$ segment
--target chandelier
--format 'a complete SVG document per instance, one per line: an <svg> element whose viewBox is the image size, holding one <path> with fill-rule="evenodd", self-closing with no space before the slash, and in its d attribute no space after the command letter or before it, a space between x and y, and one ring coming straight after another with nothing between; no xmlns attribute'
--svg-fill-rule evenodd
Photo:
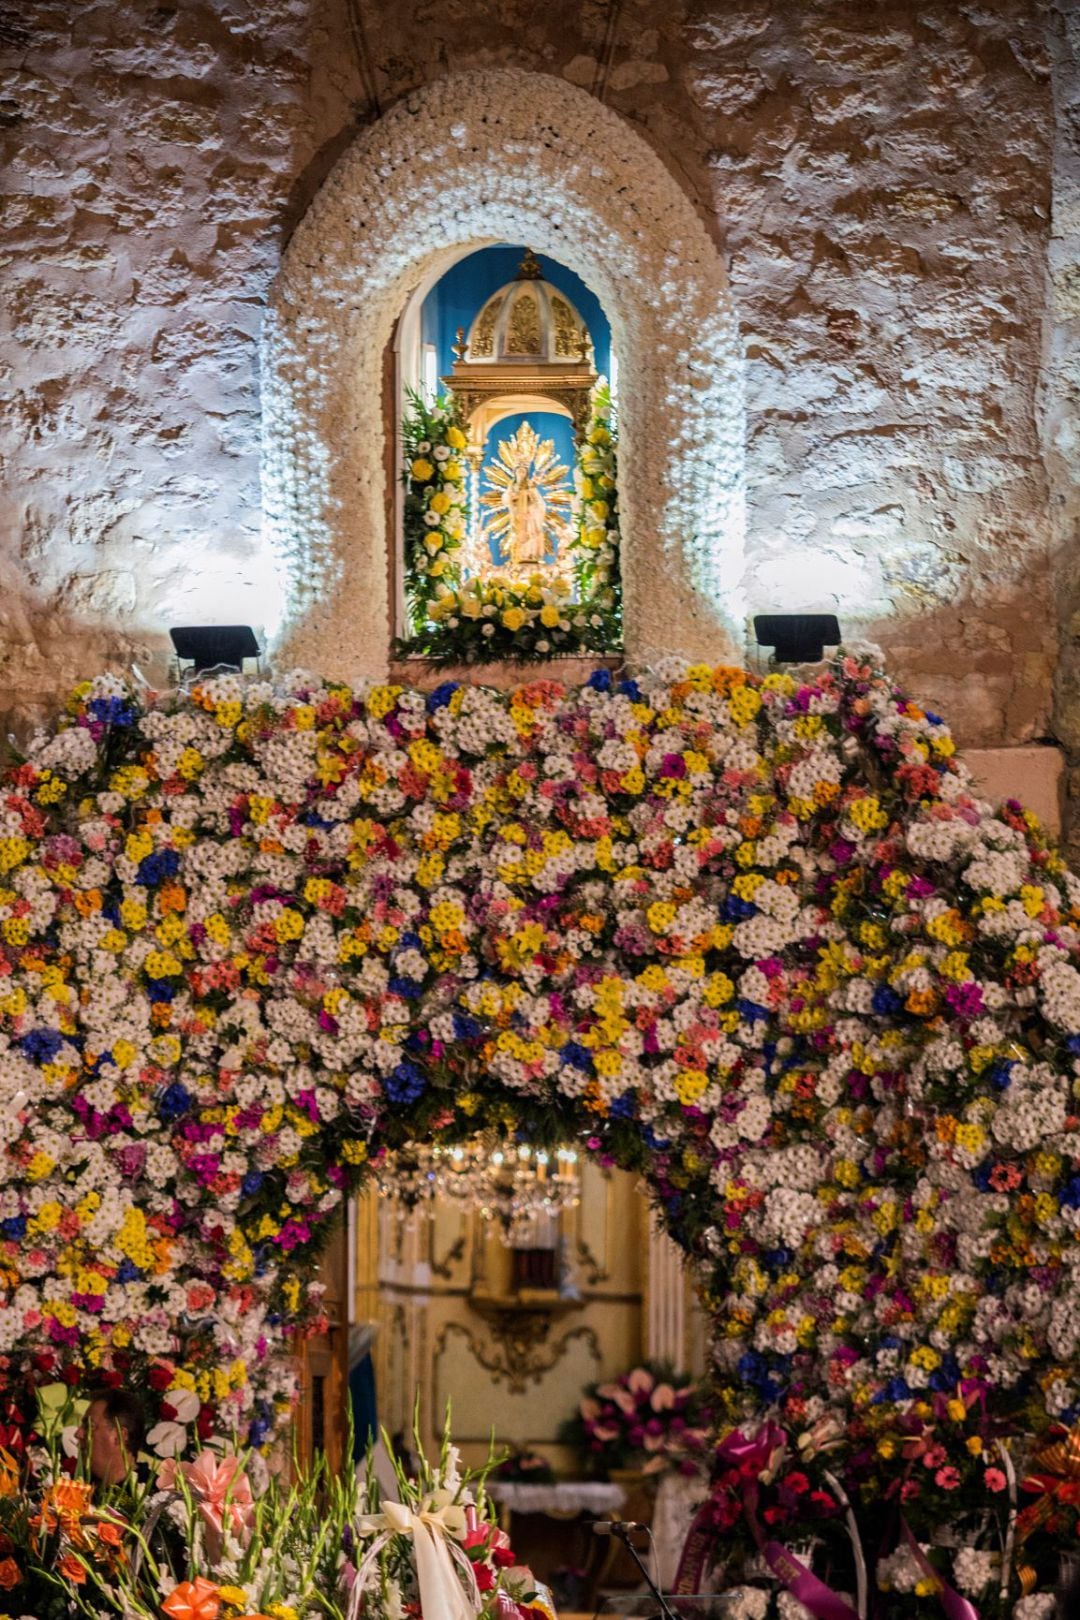
<svg viewBox="0 0 1080 1620"><path fill-rule="evenodd" d="M482 1219L501 1222L511 1246L518 1240L527 1239L541 1222L549 1221L580 1202L580 1153L574 1145L534 1146L489 1130L454 1144L415 1144L386 1154L374 1171L379 1191L414 1211L441 1199L478 1212Z"/></svg>

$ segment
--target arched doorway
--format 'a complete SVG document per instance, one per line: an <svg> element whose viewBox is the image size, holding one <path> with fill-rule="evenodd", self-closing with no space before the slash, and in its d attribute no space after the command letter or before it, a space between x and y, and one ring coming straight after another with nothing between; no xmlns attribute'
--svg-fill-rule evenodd
<svg viewBox="0 0 1080 1620"><path fill-rule="evenodd" d="M551 77L506 69L451 77L412 96L360 137L332 172L288 248L267 313L263 363L263 491L267 525L281 563L289 605L283 654L345 677L386 670L392 619L386 564L385 447L380 366L395 323L418 286L438 277L465 249L501 241L525 241L578 273L607 309L627 388L622 416L626 647L636 660L672 651L675 624L681 653L729 657L742 640L738 584L741 551L742 403L737 333L723 264L686 195L639 135L583 92ZM437 174L445 206L430 205L430 175Z"/></svg>

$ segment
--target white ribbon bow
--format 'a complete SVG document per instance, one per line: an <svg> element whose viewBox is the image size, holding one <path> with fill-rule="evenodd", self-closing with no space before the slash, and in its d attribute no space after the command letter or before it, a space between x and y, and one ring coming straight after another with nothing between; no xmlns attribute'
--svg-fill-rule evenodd
<svg viewBox="0 0 1080 1620"><path fill-rule="evenodd" d="M394 1535L405 1535L413 1539L422 1620L474 1620L482 1605L473 1567L458 1540L467 1532L464 1508L453 1502L448 1493L437 1492L417 1511L399 1502L383 1501L380 1513L360 1516L357 1529L377 1532L359 1567L349 1598L346 1620L358 1620L365 1590L377 1574L377 1557ZM465 1590L454 1567L456 1562L465 1578Z"/></svg>

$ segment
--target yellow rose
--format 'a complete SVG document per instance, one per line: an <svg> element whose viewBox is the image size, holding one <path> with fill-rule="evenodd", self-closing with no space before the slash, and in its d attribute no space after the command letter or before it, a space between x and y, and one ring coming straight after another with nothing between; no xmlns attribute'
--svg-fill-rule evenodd
<svg viewBox="0 0 1080 1620"><path fill-rule="evenodd" d="M460 462L453 458L446 461L443 468L444 479L453 482L459 482L462 475Z"/></svg>
<svg viewBox="0 0 1080 1620"><path fill-rule="evenodd" d="M440 530L431 530L426 533L424 537L424 543L429 553L434 554L443 548L444 540L444 536Z"/></svg>
<svg viewBox="0 0 1080 1620"><path fill-rule="evenodd" d="M430 510L441 516L449 510L450 504L450 498L444 491L440 490L433 495L429 503L429 510Z"/></svg>
<svg viewBox="0 0 1080 1620"><path fill-rule="evenodd" d="M434 577L440 576L444 571L446 560L443 556L437 556L428 564L427 571L428 575Z"/></svg>
<svg viewBox="0 0 1080 1620"><path fill-rule="evenodd" d="M501 616L503 625L512 632L516 632L524 625L526 618L526 613L519 607L513 606L504 610Z"/></svg>
<svg viewBox="0 0 1080 1620"><path fill-rule="evenodd" d="M560 612L557 605L548 603L541 607L540 618L543 625L547 628L553 628L559 624Z"/></svg>
<svg viewBox="0 0 1080 1620"><path fill-rule="evenodd" d="M457 450L461 450L465 448L467 442L465 434L456 426L451 426L448 430L446 436L446 442L451 449Z"/></svg>
<svg viewBox="0 0 1080 1620"><path fill-rule="evenodd" d="M413 479L419 482L427 482L434 476L434 468L431 462L423 458L417 458L411 462L411 474Z"/></svg>

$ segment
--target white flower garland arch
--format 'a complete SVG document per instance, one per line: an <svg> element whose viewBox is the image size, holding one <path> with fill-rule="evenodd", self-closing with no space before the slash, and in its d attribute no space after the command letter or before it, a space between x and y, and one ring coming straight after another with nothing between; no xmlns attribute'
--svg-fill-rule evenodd
<svg viewBox="0 0 1080 1620"><path fill-rule="evenodd" d="M741 644L743 402L737 329L723 263L691 203L655 153L627 123L583 91L548 75L501 68L450 76L409 97L358 138L331 172L287 249L269 301L263 348L263 491L265 522L285 579L287 654L344 679L386 671L391 631L386 533L382 359L395 322L421 279L447 267L465 247L506 240L526 243L574 269L596 293L609 316L623 380L620 414L625 636L628 655L642 661L674 648L689 656L730 657Z"/></svg>

